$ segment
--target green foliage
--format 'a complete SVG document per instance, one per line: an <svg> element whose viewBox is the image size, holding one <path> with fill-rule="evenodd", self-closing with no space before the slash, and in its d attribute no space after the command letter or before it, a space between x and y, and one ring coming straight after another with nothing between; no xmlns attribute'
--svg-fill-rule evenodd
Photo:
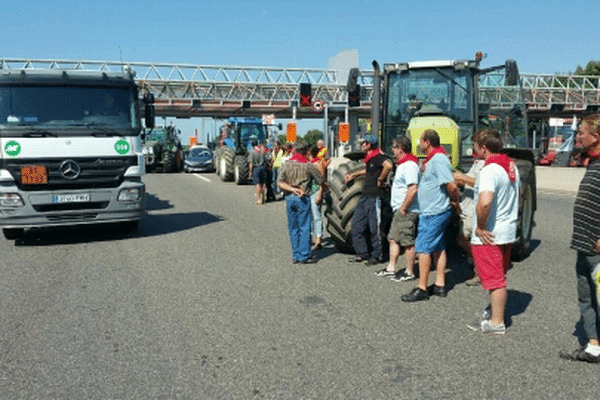
<svg viewBox="0 0 600 400"><path fill-rule="evenodd" d="M319 130L309 130L303 137L303 141L310 147L314 146L317 142L319 139L323 139L323 132Z"/></svg>
<svg viewBox="0 0 600 400"><path fill-rule="evenodd" d="M577 68L575 72L576 75L585 75L600 76L600 61L589 61L585 68L580 67L582 66L577 66Z"/></svg>

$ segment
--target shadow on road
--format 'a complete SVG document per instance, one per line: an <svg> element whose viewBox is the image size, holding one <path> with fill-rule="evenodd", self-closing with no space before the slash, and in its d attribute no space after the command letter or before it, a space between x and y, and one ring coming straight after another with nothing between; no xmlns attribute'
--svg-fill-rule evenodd
<svg viewBox="0 0 600 400"><path fill-rule="evenodd" d="M508 295L506 307L505 312L505 322L507 327L512 326L512 317L517 316L525 312L525 311L531 302L533 296L529 293L508 289Z"/></svg>
<svg viewBox="0 0 600 400"><path fill-rule="evenodd" d="M23 236L15 241L15 246L43 246L67 244L108 241L157 236L187 230L206 225L223 221L222 217L206 212L192 212L190 213L176 213L160 215L149 215L140 221L138 229L132 232L124 232L119 224L94 224L68 227L37 229L26 231Z"/></svg>

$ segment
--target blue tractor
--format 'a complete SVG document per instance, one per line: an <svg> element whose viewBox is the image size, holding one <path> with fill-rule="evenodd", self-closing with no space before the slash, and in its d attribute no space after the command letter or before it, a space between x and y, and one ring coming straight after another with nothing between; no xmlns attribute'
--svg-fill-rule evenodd
<svg viewBox="0 0 600 400"><path fill-rule="evenodd" d="M222 181L233 181L239 185L247 183L249 175L249 168L248 155L252 147L252 140L255 139L259 142L266 141L268 133L267 127L260 118L229 118L227 123L221 128L221 146L216 149L214 153L214 164L217 174L221 177Z"/></svg>

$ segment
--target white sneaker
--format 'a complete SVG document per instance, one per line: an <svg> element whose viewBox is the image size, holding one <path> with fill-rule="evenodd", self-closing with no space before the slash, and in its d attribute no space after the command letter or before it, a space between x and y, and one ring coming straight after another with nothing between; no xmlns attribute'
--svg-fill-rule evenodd
<svg viewBox="0 0 600 400"><path fill-rule="evenodd" d="M478 323L474 323L466 326L470 329L475 331L479 331L483 333L506 334L506 328L504 324L500 325L493 325L489 320L485 320Z"/></svg>

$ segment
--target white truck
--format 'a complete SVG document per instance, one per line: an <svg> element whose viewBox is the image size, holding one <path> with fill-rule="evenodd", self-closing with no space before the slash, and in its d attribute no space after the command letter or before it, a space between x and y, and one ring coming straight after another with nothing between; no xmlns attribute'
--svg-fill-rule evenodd
<svg viewBox="0 0 600 400"><path fill-rule="evenodd" d="M119 223L124 231L136 230L139 221L145 214L145 188L142 177L145 172L145 160L142 152L140 102L133 71L125 67L123 72L88 71L75 69L19 70L0 70L0 224L7 239L16 239L22 235L25 229L97 223ZM153 99L150 95L145 97L146 124L154 126Z"/></svg>

